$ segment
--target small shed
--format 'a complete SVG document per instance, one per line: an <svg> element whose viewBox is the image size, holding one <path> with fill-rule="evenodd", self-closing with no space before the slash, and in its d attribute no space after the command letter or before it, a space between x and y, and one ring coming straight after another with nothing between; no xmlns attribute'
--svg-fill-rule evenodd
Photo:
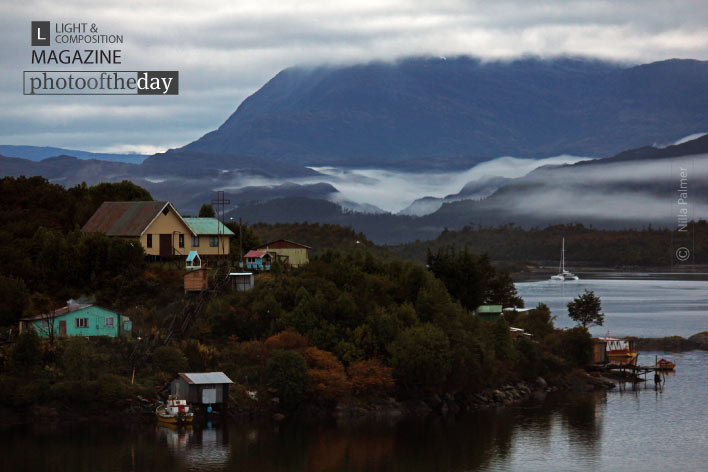
<svg viewBox="0 0 708 472"><path fill-rule="evenodd" d="M241 291L247 291L253 289L254 285L254 274L250 272L232 272L228 274L231 281L232 290Z"/></svg>
<svg viewBox="0 0 708 472"><path fill-rule="evenodd" d="M481 305L475 309L473 312L481 318L491 322L497 321L503 314L502 305Z"/></svg>
<svg viewBox="0 0 708 472"><path fill-rule="evenodd" d="M608 362L606 351L607 345L607 341L603 338L593 338L593 363L600 363L604 364Z"/></svg>
<svg viewBox="0 0 708 472"><path fill-rule="evenodd" d="M186 260L186 270L192 270L201 269L201 259L197 251L193 250L188 253Z"/></svg>
<svg viewBox="0 0 708 472"><path fill-rule="evenodd" d="M206 268L198 268L200 269L189 270L184 276L184 288L185 292L196 291L204 291L208 290L208 272Z"/></svg>
<svg viewBox="0 0 708 472"><path fill-rule="evenodd" d="M246 261L246 268L253 270L270 270L271 265L274 258L272 254L267 251L259 250L251 250L246 253L244 257Z"/></svg>
<svg viewBox="0 0 708 472"><path fill-rule="evenodd" d="M227 403L229 385L233 383L223 372L206 372L202 373L178 373L174 379L170 382L170 394L178 396L193 405L219 405Z"/></svg>

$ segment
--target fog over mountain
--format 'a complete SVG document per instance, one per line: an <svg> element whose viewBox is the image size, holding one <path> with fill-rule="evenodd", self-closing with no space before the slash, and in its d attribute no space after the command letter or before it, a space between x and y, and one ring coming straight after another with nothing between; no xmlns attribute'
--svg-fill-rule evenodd
<svg viewBox="0 0 708 472"><path fill-rule="evenodd" d="M242 217L248 222L317 221L351 225L381 243L433 238L444 228L511 223L527 226L579 222L606 227L635 227L671 224L671 202L676 182L675 167L690 162L692 216L701 217L706 197L708 141L708 61L672 60L637 66L578 59L486 61L463 57L450 59L412 58L389 63L285 69L244 102L219 129L186 146L148 157L139 164L102 160L109 156L71 151L80 158L64 155L43 158L48 148L4 147L8 152L21 153L31 159L0 156L2 175L40 175L65 186L128 179L148 189L155 198L170 200L185 214L195 214L203 203L211 201L216 190L224 190L231 201L230 217Z"/></svg>
<svg viewBox="0 0 708 472"><path fill-rule="evenodd" d="M708 135L686 143L663 148L645 147L621 153L611 158L583 161L570 165L550 165L539 167L523 177L510 179L486 198L444 202L435 212L419 217L392 214L374 215L347 212L334 203L304 198L272 200L241 205L232 212L249 221L278 222L313 221L351 225L378 243L394 243L435 238L443 228L457 229L470 225L495 225L511 223L526 227L541 227L553 224L582 223L602 228L616 229L653 227L676 228L679 210L677 190L682 189L681 168L686 172L686 208L689 219L708 219ZM422 203L431 203L431 198Z"/></svg>

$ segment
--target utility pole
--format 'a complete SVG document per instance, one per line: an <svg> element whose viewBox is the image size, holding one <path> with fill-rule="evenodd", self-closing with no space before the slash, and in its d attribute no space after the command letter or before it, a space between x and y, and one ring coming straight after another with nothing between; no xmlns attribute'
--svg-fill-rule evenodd
<svg viewBox="0 0 708 472"><path fill-rule="evenodd" d="M224 218L224 213L225 205L230 203L230 199L225 199L223 190L219 190L217 193L217 198L212 200L212 204L216 206L218 219L219 223L218 228L218 232L217 234L220 241L218 245L219 259L222 260L225 255L224 243L225 229L223 220Z"/></svg>
<svg viewBox="0 0 708 472"><path fill-rule="evenodd" d="M243 218L239 217L239 270L242 270L243 266L244 266L243 261L243 253L242 232L242 219Z"/></svg>

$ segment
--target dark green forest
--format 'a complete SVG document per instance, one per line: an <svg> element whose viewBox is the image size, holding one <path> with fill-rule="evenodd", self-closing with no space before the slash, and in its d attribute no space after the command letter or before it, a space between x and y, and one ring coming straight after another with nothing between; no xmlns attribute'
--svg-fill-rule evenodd
<svg viewBox="0 0 708 472"><path fill-rule="evenodd" d="M435 251L450 246L467 249L473 253L486 254L494 261L519 264L528 263L559 263L561 242L565 237L566 257L571 266L620 268L625 267L669 267L675 260L672 231L664 228L657 229L650 227L640 230L631 229L614 231L590 228L579 223L572 225L556 225L543 228L526 229L512 225L504 225L492 227L466 227L458 231L444 230L439 237L432 241L420 241L388 247L393 255L423 262L427 250ZM695 243L692 253L694 264L708 264L708 221L690 222L687 228Z"/></svg>
<svg viewBox="0 0 708 472"><path fill-rule="evenodd" d="M148 262L138 241L83 234L78 230L103 200L148 200L151 195L129 182L65 189L40 178L4 178L0 182L2 236L13 243L2 247L4 267L0 280L0 294L5 301L0 316L3 344L0 350L0 402L19 407L44 402L107 402L139 395L154 398L155 389L178 371L224 370L235 382L233 401L256 408L272 408L271 397L278 396L281 409L293 410L305 405L331 407L341 398L414 397L430 392L471 392L513 381L563 375L588 363L592 344L586 329L554 330L551 312L543 305L524 313L512 313L491 324L471 313L479 303L522 305L508 274L495 268L488 256L447 247L421 252L429 267L414 261L380 256L376 247L347 228L328 226L308 226L283 234L284 227L243 227L244 246L281 237L319 246L310 263L299 269L277 266L271 272L257 275L255 288L247 292L220 291L203 294L183 293L183 260ZM133 319L133 337L125 339L41 339L29 329L17 337L17 318L63 306L68 298L84 297ZM169 328L186 306L199 308L184 332L176 333ZM512 340L509 325L525 329L532 337ZM262 391L257 400L248 399L245 390Z"/></svg>

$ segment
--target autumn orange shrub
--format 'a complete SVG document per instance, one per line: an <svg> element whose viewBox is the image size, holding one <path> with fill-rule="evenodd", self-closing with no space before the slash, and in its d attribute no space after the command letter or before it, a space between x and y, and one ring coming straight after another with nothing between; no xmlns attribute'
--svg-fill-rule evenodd
<svg viewBox="0 0 708 472"><path fill-rule="evenodd" d="M288 329L272 336L266 339L265 344L266 348L270 351L279 350L303 350L307 345L307 338L294 330Z"/></svg>
<svg viewBox="0 0 708 472"><path fill-rule="evenodd" d="M351 389L351 383L348 378L344 367L340 361L332 353L313 347L309 347L304 350L303 354L307 362L311 379L310 388L310 393L318 400L326 402L334 401L350 393Z"/></svg>
<svg viewBox="0 0 708 472"><path fill-rule="evenodd" d="M354 394L358 396L381 395L386 395L392 391L394 387L394 382L392 372L392 368L385 366L379 359L368 359L366 360L354 362L349 365L348 372Z"/></svg>

